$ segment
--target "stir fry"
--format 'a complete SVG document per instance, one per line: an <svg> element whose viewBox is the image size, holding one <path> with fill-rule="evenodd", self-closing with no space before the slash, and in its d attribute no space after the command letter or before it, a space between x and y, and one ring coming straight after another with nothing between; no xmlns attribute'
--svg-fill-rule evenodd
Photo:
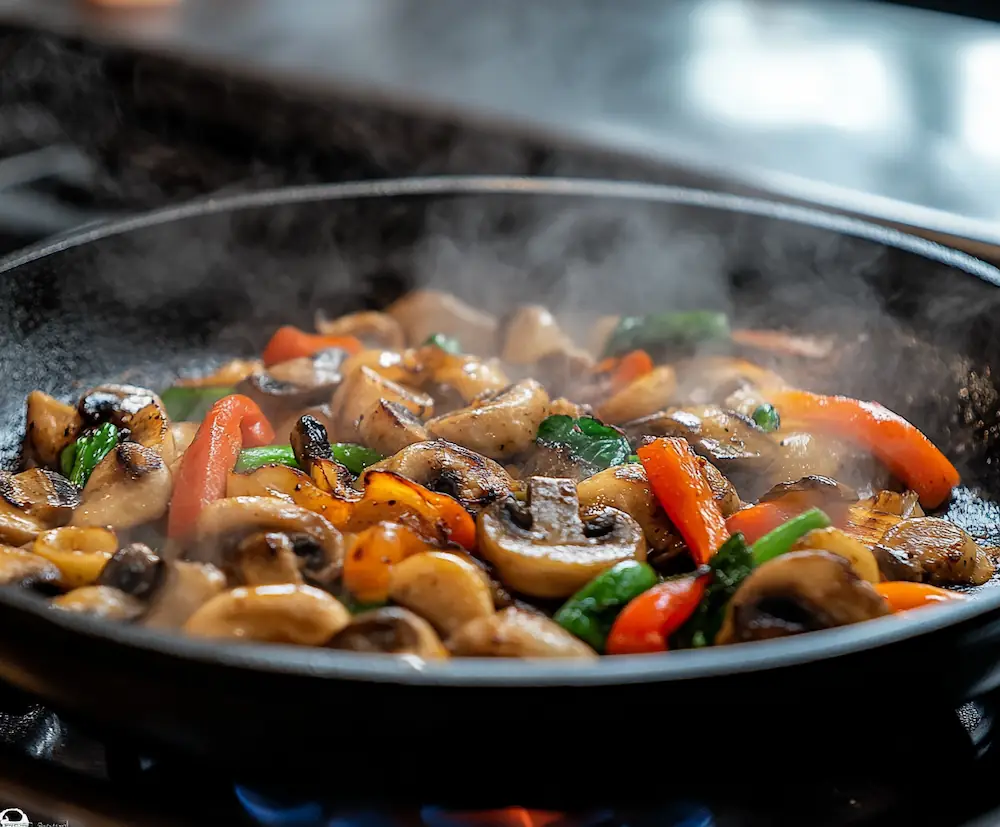
<svg viewBox="0 0 1000 827"><path fill-rule="evenodd" d="M257 359L230 362L207 376L182 379L160 392L127 384L98 385L70 405L37 390L29 395L21 471L0 473L0 584L42 592L55 609L214 639L269 642L438 659L453 657L595 658L757 641L845 625L967 597L954 587L980 586L994 575L994 560L962 528L932 513L947 503L960 477L948 459L913 425L877 403L809 391L809 362L825 355L823 343L771 331L736 330L717 312L669 313L605 320L593 325L597 340L582 348L542 306L523 306L502 321L439 291L419 290L380 311L317 320L317 333L281 327ZM774 354L806 366L793 377L767 365Z"/></svg>

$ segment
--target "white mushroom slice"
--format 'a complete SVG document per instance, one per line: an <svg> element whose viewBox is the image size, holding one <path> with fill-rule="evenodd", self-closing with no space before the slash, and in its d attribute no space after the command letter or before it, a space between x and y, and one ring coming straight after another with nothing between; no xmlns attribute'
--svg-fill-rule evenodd
<svg viewBox="0 0 1000 827"><path fill-rule="evenodd" d="M173 561L166 564L162 579L157 585L150 601L148 610L141 620L142 625L153 628L168 629L180 628L196 610L225 589L227 580L221 570L211 564L183 561Z"/></svg>
<svg viewBox="0 0 1000 827"><path fill-rule="evenodd" d="M511 607L496 614L475 619L458 630L447 642L448 648L454 656L523 658L560 658L597 659L597 655L591 648L546 617Z"/></svg>
<svg viewBox="0 0 1000 827"><path fill-rule="evenodd" d="M166 410L159 396L147 389L138 386L109 384L91 389L81 397L78 408L86 421L92 424L108 420L118 427L128 429L130 441L156 451L168 466L173 461L174 455L173 439Z"/></svg>
<svg viewBox="0 0 1000 827"><path fill-rule="evenodd" d="M427 620L442 634L447 635L475 618L488 616L494 614L494 604L488 581L481 570L462 557L444 552L424 552L405 559L391 568L389 597L395 603L409 609Z"/></svg>
<svg viewBox="0 0 1000 827"><path fill-rule="evenodd" d="M405 334L398 321L386 313L375 311L361 311L344 315L334 319L327 319L317 316L316 327L320 334L332 336L352 336L365 343L372 343L391 349L402 349L405 345Z"/></svg>
<svg viewBox="0 0 1000 827"><path fill-rule="evenodd" d="M56 565L60 572L60 584L65 588L74 588L93 584L99 577L104 567L118 549L118 540L114 531L101 527L75 527L67 526L47 531L39 535L32 545L32 552Z"/></svg>
<svg viewBox="0 0 1000 827"><path fill-rule="evenodd" d="M549 398L544 388L535 380L529 379L517 383L494 395L485 396L467 407L427 421L426 426L432 435L464 446L485 456L500 460L512 457L528 449L534 442L539 426L549 413Z"/></svg>
<svg viewBox="0 0 1000 827"><path fill-rule="evenodd" d="M95 468L83 489L81 505L76 509L70 522L73 526L110 526L117 529L129 528L157 520L166 513L172 492L172 477L164 461L156 450L129 441L117 445Z"/></svg>
<svg viewBox="0 0 1000 827"><path fill-rule="evenodd" d="M141 615L145 607L139 599L113 588L97 585L80 587L53 599L51 606L61 610L114 620L132 620Z"/></svg>
<svg viewBox="0 0 1000 827"><path fill-rule="evenodd" d="M36 390L28 394L27 402L25 442L25 455L44 466L57 466L62 450L77 438L82 425L82 420L76 408L60 401L41 391Z"/></svg>
<svg viewBox="0 0 1000 827"><path fill-rule="evenodd" d="M419 289L411 292L395 302L386 310L404 329L409 343L414 346L420 345L432 335L438 333L457 339L466 351L489 354L495 352L498 324L496 317L474 308L452 295L441 291L430 289Z"/></svg>
<svg viewBox="0 0 1000 827"><path fill-rule="evenodd" d="M41 585L58 584L62 574L54 563L32 552L10 546L0 545L0 585L30 587Z"/></svg>
<svg viewBox="0 0 1000 827"><path fill-rule="evenodd" d="M388 380L412 387L419 387L424 381L423 366L417 356L417 351L410 349L402 352L393 350L371 349L358 352L345 361L341 369L342 377L349 377L362 367L366 367Z"/></svg>
<svg viewBox="0 0 1000 827"><path fill-rule="evenodd" d="M430 437L424 425L410 410L400 403L381 399L375 405L360 416L357 423L357 431L360 443L386 456L395 454L412 444L427 441Z"/></svg>
<svg viewBox="0 0 1000 827"><path fill-rule="evenodd" d="M74 510L80 503L80 491L61 474L41 468L33 468L15 475L5 471L0 471L0 497L10 505L52 527L64 524L68 521Z"/></svg>
<svg viewBox="0 0 1000 827"><path fill-rule="evenodd" d="M285 584L251 587L240 587L217 595L200 607L184 624L184 631L193 636L316 646L323 645L350 622L350 613L338 600L322 590L306 585Z"/></svg>
<svg viewBox="0 0 1000 827"><path fill-rule="evenodd" d="M575 348L572 341L563 331L554 317L546 308L540 305L523 305L512 315L506 325L504 345L502 355L502 360L515 365L531 365L553 352Z"/></svg>
<svg viewBox="0 0 1000 827"><path fill-rule="evenodd" d="M268 496L238 496L224 498L208 504L201 512L196 523L194 537L198 546L214 551L219 541L225 538L239 539L251 533L278 531L289 533L301 533L310 537L322 550L330 566L334 566L339 570L343 562L343 538L339 531L322 516L292 502Z"/></svg>
<svg viewBox="0 0 1000 827"><path fill-rule="evenodd" d="M811 530L792 546L793 551L815 550L826 551L844 558L850 563L858 577L870 583L878 583L881 579L879 565L873 553L860 542L835 527Z"/></svg>
<svg viewBox="0 0 1000 827"><path fill-rule="evenodd" d="M362 613L353 619L350 624L335 635L327 644L327 648L350 651L381 654L410 655L427 660L447 659L448 653L434 629L426 620L403 608L397 607L387 607Z"/></svg>
<svg viewBox="0 0 1000 827"><path fill-rule="evenodd" d="M630 463L602 471L578 483L577 492L581 509L586 512L596 508L609 507L617 509L631 516L642 528L649 548L661 551L678 545L678 533L653 493L642 464Z"/></svg>
<svg viewBox="0 0 1000 827"><path fill-rule="evenodd" d="M928 517L906 519L888 529L882 539L882 544L919 567L923 581L936 585L981 585L989 580L994 572L994 564L973 539L959 526L942 518Z"/></svg>
<svg viewBox="0 0 1000 827"><path fill-rule="evenodd" d="M676 386L676 376L673 368L668 365L659 365L650 372L634 380L600 405L597 409L597 416L605 422L620 423L643 417L661 410L669 403Z"/></svg>
<svg viewBox="0 0 1000 827"><path fill-rule="evenodd" d="M425 394L412 391L380 375L368 367L361 367L345 378L331 399L332 414L340 441L356 441L358 437L358 420L375 406L381 400L394 401L404 406L416 416L421 418L433 414L433 399Z"/></svg>
<svg viewBox="0 0 1000 827"><path fill-rule="evenodd" d="M467 404L482 394L501 390L510 384L510 380L497 360L485 360L466 354L454 354L435 346L426 346L417 350L414 357L421 365L422 386L429 390L438 389L442 390L449 389L458 395Z"/></svg>
<svg viewBox="0 0 1000 827"><path fill-rule="evenodd" d="M571 595L601 572L624 560L646 560L646 545L641 526L624 512L608 507L589 513L586 521L582 519L575 485L571 480L533 476L529 483L527 504L523 506L511 497L492 505L479 515L477 535L479 554L494 565L503 583L524 594L544 598L557 598Z"/></svg>

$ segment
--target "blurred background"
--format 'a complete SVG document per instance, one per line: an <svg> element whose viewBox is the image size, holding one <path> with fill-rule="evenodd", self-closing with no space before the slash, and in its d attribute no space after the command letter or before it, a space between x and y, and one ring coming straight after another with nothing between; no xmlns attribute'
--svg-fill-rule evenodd
<svg viewBox="0 0 1000 827"><path fill-rule="evenodd" d="M453 173L577 175L669 182L755 193L817 205L909 227L994 258L1000 234L1000 5L994 2L880 3L855 0L712 0L610 3L579 1L470 3L459 0L293 0L187 0L108 7L83 0L0 0L0 243L5 251L86 223L212 194L297 183Z"/></svg>

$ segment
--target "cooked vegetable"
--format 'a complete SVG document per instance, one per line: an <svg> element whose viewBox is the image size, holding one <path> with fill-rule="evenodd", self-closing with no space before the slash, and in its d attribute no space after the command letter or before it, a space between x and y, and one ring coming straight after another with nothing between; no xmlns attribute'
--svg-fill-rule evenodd
<svg viewBox="0 0 1000 827"><path fill-rule="evenodd" d="M386 313L396 320L402 327L411 346L423 342L434 333L456 338L471 352L492 353L496 346L498 323L496 318L473 307L452 295L434 289L419 289L411 292L399 299L386 309Z"/></svg>
<svg viewBox="0 0 1000 827"><path fill-rule="evenodd" d="M437 347L449 353L456 354L462 353L461 346L457 339L438 333L433 333L423 344L426 346L432 346Z"/></svg>
<svg viewBox="0 0 1000 827"><path fill-rule="evenodd" d="M875 585L875 591L886 600L892 611L897 612L938 604L944 602L960 601L968 599L963 594L923 583L901 582L883 582Z"/></svg>
<svg viewBox="0 0 1000 827"><path fill-rule="evenodd" d="M179 538L189 533L194 527L199 515L206 505L224 496L228 474L233 469L244 446L255 447L268 444L274 440L273 430L255 403L243 396L233 394L214 404L206 416L194 440L185 453L178 474L170 507L168 533L171 537Z"/></svg>
<svg viewBox="0 0 1000 827"><path fill-rule="evenodd" d="M838 555L849 561L858 577L876 585L881 580L879 566L873 553L860 542L834 527L812 529L793 544L791 551L810 550L810 549L827 551Z"/></svg>
<svg viewBox="0 0 1000 827"><path fill-rule="evenodd" d="M780 390L770 394L770 401L781 410L787 425L816 430L859 443L884 463L890 471L918 494L922 505L935 508L946 500L960 480L958 472L942 453L913 425L878 403L860 401L840 396L824 396L796 390Z"/></svg>
<svg viewBox="0 0 1000 827"><path fill-rule="evenodd" d="M935 585L981 585L990 579L994 572L994 563L966 532L958 526L943 519L931 517L922 517L903 520L887 530L881 540L881 544L908 560L920 571L922 580Z"/></svg>
<svg viewBox="0 0 1000 827"><path fill-rule="evenodd" d="M119 430L112 423L104 423L92 433L82 435L73 443L63 450L60 459L60 467L63 474L76 486L83 488L97 465L119 442Z"/></svg>
<svg viewBox="0 0 1000 827"><path fill-rule="evenodd" d="M480 617L465 624L445 642L452 655L482 657L551 658L593 659L597 654L582 642L551 620L542 615L527 612L511 606L498 613Z"/></svg>
<svg viewBox="0 0 1000 827"><path fill-rule="evenodd" d="M488 617L494 615L494 603L488 580L481 570L461 556L444 552L429 551L411 556L391 568L388 596L395 603L415 612L427 620L443 635L449 635L467 623L478 618Z"/></svg>
<svg viewBox="0 0 1000 827"><path fill-rule="evenodd" d="M331 401L331 410L337 436L342 439L353 440L360 434L359 423L362 417L369 416L381 401L397 402L419 418L433 414L434 402L432 397L409 389L384 377L370 368L363 366L347 376L338 388Z"/></svg>
<svg viewBox="0 0 1000 827"><path fill-rule="evenodd" d="M120 443L97 464L82 492L80 506L74 511L70 524L78 526L106 526L122 530L159 520L166 512L172 493L172 476L162 455L154 448L130 440Z"/></svg>
<svg viewBox="0 0 1000 827"><path fill-rule="evenodd" d="M148 598L159 589L166 574L166 566L163 560L147 546L141 543L133 543L116 551L104 565L96 582L97 586L104 586L138 598Z"/></svg>
<svg viewBox="0 0 1000 827"><path fill-rule="evenodd" d="M624 561L599 575L575 594L558 610L553 619L568 631L588 644L599 652L603 652L606 640L616 617L629 601L656 585L659 580L654 570L646 564L635 561Z"/></svg>
<svg viewBox="0 0 1000 827"><path fill-rule="evenodd" d="M233 470L237 473L245 473L265 465L280 464L296 468L300 467L296 460L291 446L268 445L252 448L246 448L241 450Z"/></svg>
<svg viewBox="0 0 1000 827"><path fill-rule="evenodd" d="M56 609L121 621L133 620L142 614L144 607L141 601L125 593L106 586L93 585L77 588L53 599L52 604Z"/></svg>
<svg viewBox="0 0 1000 827"><path fill-rule="evenodd" d="M537 597L566 597L576 592L597 574L625 560L644 561L646 550L642 529L631 517L616 509L604 508L581 518L578 498L572 480L535 477L528 482L527 500L523 505L511 496L487 508L478 517L478 546L480 555L494 565L503 581L518 592Z"/></svg>
<svg viewBox="0 0 1000 827"><path fill-rule="evenodd" d="M357 438L370 449L384 456L391 456L416 443L429 441L431 437L423 423L405 406L397 402L380 398L374 405L359 416L356 425Z"/></svg>
<svg viewBox="0 0 1000 827"><path fill-rule="evenodd" d="M56 472L40 468L31 468L16 475L0 470L0 496L6 504L46 525L53 527L64 524L72 517L73 512L81 503L81 492L64 476Z"/></svg>
<svg viewBox="0 0 1000 827"><path fill-rule="evenodd" d="M741 533L748 543L753 543L781 525L795 515L797 509L792 505L778 501L770 501L746 507L736 512L726 519L727 530L732 534Z"/></svg>
<svg viewBox="0 0 1000 827"><path fill-rule="evenodd" d="M659 584L632 600L618 616L611 628L607 641L606 652L611 655L641 654L667 651L668 638L688 620L698 607L705 594L707 577L682 576Z"/></svg>
<svg viewBox="0 0 1000 827"><path fill-rule="evenodd" d="M172 421L200 421L214 404L221 399L235 392L233 386L217 386L197 387L175 386L163 392L160 396L168 415Z"/></svg>
<svg viewBox="0 0 1000 827"><path fill-rule="evenodd" d="M263 352L263 362L266 367L300 357L310 356L321 350L333 348L343 349L353 354L363 349L361 343L352 336L333 336L310 334L291 326L283 326L276 331Z"/></svg>
<svg viewBox="0 0 1000 827"><path fill-rule="evenodd" d="M328 320L317 313L316 328L320 334L336 337L352 337L367 343L374 343L387 348L402 348L405 344L405 335L399 323L386 313L374 311L360 311Z"/></svg>
<svg viewBox="0 0 1000 827"><path fill-rule="evenodd" d="M141 620L141 625L161 629L180 629L192 614L209 600L224 590L227 582L224 574L215 565L186 561L165 562L162 578L158 580L156 588L144 596L149 605Z"/></svg>
<svg viewBox="0 0 1000 827"><path fill-rule="evenodd" d="M400 607L386 607L362 613L353 618L349 625L336 634L327 644L327 648L358 652L415 656L428 660L448 658L448 653L433 627L418 615Z"/></svg>
<svg viewBox="0 0 1000 827"><path fill-rule="evenodd" d="M0 544L0 586L16 586L27 588L53 586L61 579L61 572L53 562L41 556L25 550Z"/></svg>
<svg viewBox="0 0 1000 827"><path fill-rule="evenodd" d="M564 449L571 458L584 464L592 473L624 463L630 452L628 441L621 431L589 416L576 419L566 416L549 416L539 426L536 439L539 444Z"/></svg>
<svg viewBox="0 0 1000 827"><path fill-rule="evenodd" d="M676 386L676 377L673 368L667 365L661 365L633 380L596 407L596 414L605 421L623 423L652 414L663 409L672 397Z"/></svg>
<svg viewBox="0 0 1000 827"><path fill-rule="evenodd" d="M363 603L383 603L389 598L391 571L395 565L402 562L406 557L428 551L430 547L424 539L407 527L389 522L380 522L360 532L354 539L352 546L345 555L343 578L344 585L357 600Z"/></svg>
<svg viewBox="0 0 1000 827"><path fill-rule="evenodd" d="M720 645L773 638L840 626L884 616L889 613L889 607L869 583L857 577L849 562L841 556L823 551L796 551L784 554L758 567L743 582L729 603L724 621L715 642Z"/></svg>
<svg viewBox="0 0 1000 827"><path fill-rule="evenodd" d="M643 316L622 317L605 346L605 355L614 356L636 349L642 349L652 352L656 349L686 349L706 342L728 339L730 334L728 320L725 314L707 311L688 311L650 314Z"/></svg>
<svg viewBox="0 0 1000 827"><path fill-rule="evenodd" d="M634 350L616 359L611 367L612 389L618 390L629 385L641 377L650 374L656 368L652 359L644 350Z"/></svg>
<svg viewBox="0 0 1000 827"><path fill-rule="evenodd" d="M660 438L640 448L637 452L653 491L673 523L680 532L697 564L705 564L728 537L728 531L720 509L714 498L710 487L703 476L696 456L686 441L674 438Z"/></svg>
<svg viewBox="0 0 1000 827"><path fill-rule="evenodd" d="M194 636L318 646L323 645L350 622L350 614L344 606L328 593L307 585L285 584L251 587L241 587L219 594L208 601L190 616L184 625L184 631Z"/></svg>
<svg viewBox="0 0 1000 827"><path fill-rule="evenodd" d="M756 565L761 565L790 550L793 545L804 535L816 529L822 529L830 526L830 519L821 509L814 508L788 520L753 543L753 554Z"/></svg>
<svg viewBox="0 0 1000 827"><path fill-rule="evenodd" d="M25 456L36 461L44 466L55 467L64 448L75 440L83 424L82 419L75 407L64 403L41 391L33 391L27 396L26 413L26 429L24 442Z"/></svg>
<svg viewBox="0 0 1000 827"><path fill-rule="evenodd" d="M781 422L778 411L772 404L765 403L758 406L753 412L751 417L756 424L763 430L767 432L772 432L776 431L780 428Z"/></svg>
<svg viewBox="0 0 1000 827"><path fill-rule="evenodd" d="M47 531L39 535L32 545L32 551L57 566L60 572L60 583L68 589L92 584L98 579L104 566L118 548L118 541L114 532L106 528L92 527L63 527Z"/></svg>

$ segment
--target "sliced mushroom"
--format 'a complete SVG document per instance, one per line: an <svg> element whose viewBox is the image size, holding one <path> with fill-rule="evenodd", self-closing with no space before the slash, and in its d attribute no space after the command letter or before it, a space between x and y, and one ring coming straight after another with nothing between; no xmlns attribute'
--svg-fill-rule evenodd
<svg viewBox="0 0 1000 827"><path fill-rule="evenodd" d="M48 527L38 518L29 515L0 497L0 543L20 546L32 541Z"/></svg>
<svg viewBox="0 0 1000 827"><path fill-rule="evenodd" d="M411 358L418 364L422 379L421 388L437 397L452 398L458 400L458 405L467 404L482 394L501 390L510 384L510 379L496 360L482 360L479 356L452 353L436 346L423 346L414 352Z"/></svg>
<svg viewBox="0 0 1000 827"><path fill-rule="evenodd" d="M728 517L740 510L743 504L735 487L718 469L703 457L698 457L699 463L702 475L708 484L714 499L718 504L724 517Z"/></svg>
<svg viewBox="0 0 1000 827"><path fill-rule="evenodd" d="M34 468L15 475L0 470L0 496L10 505L26 514L36 518L50 527L55 527L66 523L80 502L80 491L68 480L59 473L39 468Z"/></svg>
<svg viewBox="0 0 1000 827"><path fill-rule="evenodd" d="M447 635L473 619L494 614L493 598L487 579L481 570L460 556L444 552L424 552L404 559L393 567L390 574L389 596L392 601L416 613L428 621L442 634Z"/></svg>
<svg viewBox="0 0 1000 827"><path fill-rule="evenodd" d="M302 583L303 579L299 569L299 559L295 551L295 545L288 535L277 532L260 532L244 538L237 546L230 564L234 573L234 579L242 585L253 586L289 583Z"/></svg>
<svg viewBox="0 0 1000 827"><path fill-rule="evenodd" d="M92 584L97 580L106 563L118 549L118 538L111 529L100 527L78 527L66 526L45 531L37 537L32 546L33 552L56 565L60 572L60 586L70 589Z"/></svg>
<svg viewBox="0 0 1000 827"><path fill-rule="evenodd" d="M857 502L858 496L855 490L832 479L819 475L809 475L796 480L777 484L759 498L759 502L764 502L794 497L801 497L810 502L838 501L845 502Z"/></svg>
<svg viewBox="0 0 1000 827"><path fill-rule="evenodd" d="M675 366L678 378L676 396L685 405L704 405L719 404L736 391L752 389L760 390L786 387L785 381L774 372L746 360L727 356L712 355L695 357L677 362Z"/></svg>
<svg viewBox="0 0 1000 827"><path fill-rule="evenodd" d="M682 551L684 547L675 528L652 491L643 466L636 462L604 470L579 483L576 487L580 505L585 512L603 507L615 508L631 516L642 528L650 555L662 551Z"/></svg>
<svg viewBox="0 0 1000 827"><path fill-rule="evenodd" d="M172 493L172 477L164 460L156 450L131 441L120 443L98 463L83 489L81 503L72 516L71 526L108 526L118 529L129 528L157 520L166 513Z"/></svg>
<svg viewBox="0 0 1000 827"><path fill-rule="evenodd" d="M74 407L64 403L41 391L36 390L28 394L27 401L25 444L25 456L43 466L56 466L63 450L76 439L83 425L82 419Z"/></svg>
<svg viewBox="0 0 1000 827"><path fill-rule="evenodd" d="M184 631L194 636L315 646L324 645L350 622L350 613L338 600L326 592L310 586L297 584L284 584L250 587L240 587L216 595L192 614L184 625Z"/></svg>
<svg viewBox="0 0 1000 827"><path fill-rule="evenodd" d="M700 406L689 409L658 413L624 424L622 428L633 443L638 445L645 436L655 437L668 436L686 438L695 450L714 465L742 491L758 487L762 478L777 457L777 444L750 419L734 412L711 406Z"/></svg>
<svg viewBox="0 0 1000 827"><path fill-rule="evenodd" d="M904 520L889 528L881 540L882 544L920 567L922 581L937 585L982 585L994 575L994 565L991 559L961 527L944 519L932 517L922 517Z"/></svg>
<svg viewBox="0 0 1000 827"><path fill-rule="evenodd" d="M410 390L399 384L389 380L367 367L361 367L343 380L331 401L331 408L340 441L354 441L359 437L358 420L374 408L380 399L400 403L418 417L430 416L433 412L434 400L427 395Z"/></svg>
<svg viewBox="0 0 1000 827"><path fill-rule="evenodd" d="M591 416L593 412L590 406L573 402L563 397L559 397L551 401L549 411L549 415L566 415L574 418L578 418L586 416Z"/></svg>
<svg viewBox="0 0 1000 827"><path fill-rule="evenodd" d="M515 607L510 607L498 613L475 619L459 629L447 641L448 650L455 656L526 658L563 658L594 659L599 657L590 647L545 616L524 611Z"/></svg>
<svg viewBox="0 0 1000 827"><path fill-rule="evenodd" d="M877 492L874 496L858 502L849 509L844 530L849 534L868 546L873 548L880 543L888 530L899 523L905 517L923 517L923 512L919 505L915 492L900 493L884 490ZM892 563L887 558L886 563Z"/></svg>
<svg viewBox="0 0 1000 827"><path fill-rule="evenodd" d="M297 420L290 433L290 443L296 460L299 465L306 473L311 475L315 464L324 460L333 462L333 456L332 449L326 428L320 421L309 415L304 415Z"/></svg>
<svg viewBox="0 0 1000 827"><path fill-rule="evenodd" d="M565 334L552 314L542 305L521 305L507 320L505 324L503 349L501 356L504 361L514 365L532 365L553 352L573 349L572 340Z"/></svg>
<svg viewBox="0 0 1000 827"><path fill-rule="evenodd" d="M430 289L419 289L411 292L388 307L386 312L401 325L411 345L420 345L436 332L456 338L467 351L478 353L493 353L496 349L498 322L494 316L474 308L452 295L441 291Z"/></svg>
<svg viewBox="0 0 1000 827"><path fill-rule="evenodd" d="M387 379L410 388L419 388L425 381L425 367L418 355L418 349L408 349L403 351L393 350L372 349L359 351L351 356L342 366L343 377L349 377L362 367L366 367Z"/></svg>
<svg viewBox="0 0 1000 827"><path fill-rule="evenodd" d="M357 434L361 443L385 456L393 455L410 445L429 440L430 436L422 422L405 406L397 402L380 399L374 406L363 413L357 423Z"/></svg>
<svg viewBox="0 0 1000 827"><path fill-rule="evenodd" d="M622 511L606 507L593 510L582 520L576 486L571 480L535 477L529 481L527 502L523 505L511 497L492 505L479 515L477 536L480 554L495 566L503 582L515 590L534 597L555 598L569 596L602 571L628 559L645 560L646 546L642 529L636 521Z"/></svg>
<svg viewBox="0 0 1000 827"><path fill-rule="evenodd" d="M342 379L341 368L348 356L347 352L340 349L327 349L308 357L303 357L274 365L267 370L253 373L236 386L235 391L252 399L273 422L294 411L327 403Z"/></svg>
<svg viewBox="0 0 1000 827"><path fill-rule="evenodd" d="M139 599L111 587L98 585L77 588L52 600L51 605L58 609L113 620L127 621L133 620L142 614L145 607Z"/></svg>
<svg viewBox="0 0 1000 827"><path fill-rule="evenodd" d="M576 456L569 450L560 445L535 443L530 449L526 457L522 458L517 476L524 478L537 476L565 478L580 481L592 475L594 467Z"/></svg>
<svg viewBox="0 0 1000 827"><path fill-rule="evenodd" d="M223 591L227 585L225 575L214 565L180 560L165 562L163 577L148 597L148 608L140 623L150 628L171 629L180 628L195 611L209 600Z"/></svg>
<svg viewBox="0 0 1000 827"><path fill-rule="evenodd" d="M317 314L316 327L320 334L332 336L352 336L367 344L372 344L392 349L400 349L405 346L405 334L398 321L386 313L375 311L361 311L330 319L323 318Z"/></svg>
<svg viewBox="0 0 1000 827"><path fill-rule="evenodd" d="M740 586L730 602L720 631L716 638L716 644L729 644L780 637L846 625L887 615L890 611L888 604L866 581L859 578L849 562L841 556L824 551L791 551L760 566Z"/></svg>
<svg viewBox="0 0 1000 827"><path fill-rule="evenodd" d="M166 575L167 564L145 544L136 542L120 548L104 565L95 585L108 587L137 598L148 599L160 588Z"/></svg>
<svg viewBox="0 0 1000 827"><path fill-rule="evenodd" d="M598 418L606 422L621 423L642 418L662 410L672 397L676 386L676 376L673 368L668 365L659 365L650 372L634 380L598 406L596 410Z"/></svg>
<svg viewBox="0 0 1000 827"><path fill-rule="evenodd" d="M434 436L459 444L490 458L501 459L512 457L528 449L534 442L538 427L548 414L549 400L547 393L537 381L529 379L521 381L494 395L484 396L468 407L431 420L426 423L429 432Z"/></svg>
<svg viewBox="0 0 1000 827"><path fill-rule="evenodd" d="M410 445L394 455L369 467L357 482L361 486L368 472L382 470L393 471L436 492L448 494L458 500L469 511L476 514L491 503L509 494L513 485L511 477L498 463L459 445L443 440L433 440Z"/></svg>
<svg viewBox="0 0 1000 827"><path fill-rule="evenodd" d="M0 544L0 586L17 586L26 588L52 586L57 585L61 579L61 572L55 564L45 558L26 550Z"/></svg>
<svg viewBox="0 0 1000 827"><path fill-rule="evenodd" d="M333 577L342 570L344 549L342 534L322 516L298 505L275 497L263 496L239 496L215 500L203 509L196 523L195 536L199 554L214 563L220 562L221 544L226 539L236 542L250 534L271 531L305 535L313 540L322 553L327 576Z"/></svg>
<svg viewBox="0 0 1000 827"><path fill-rule="evenodd" d="M359 614L327 643L327 648L349 651L380 654L410 655L429 660L448 658L448 653L434 629L426 620L403 608L395 607L386 607Z"/></svg>
<svg viewBox="0 0 1000 827"><path fill-rule="evenodd" d="M869 583L878 583L881 579L879 565L873 553L860 542L835 527L812 530L798 540L792 547L792 551L817 550L831 552L849 561L856 575Z"/></svg>

